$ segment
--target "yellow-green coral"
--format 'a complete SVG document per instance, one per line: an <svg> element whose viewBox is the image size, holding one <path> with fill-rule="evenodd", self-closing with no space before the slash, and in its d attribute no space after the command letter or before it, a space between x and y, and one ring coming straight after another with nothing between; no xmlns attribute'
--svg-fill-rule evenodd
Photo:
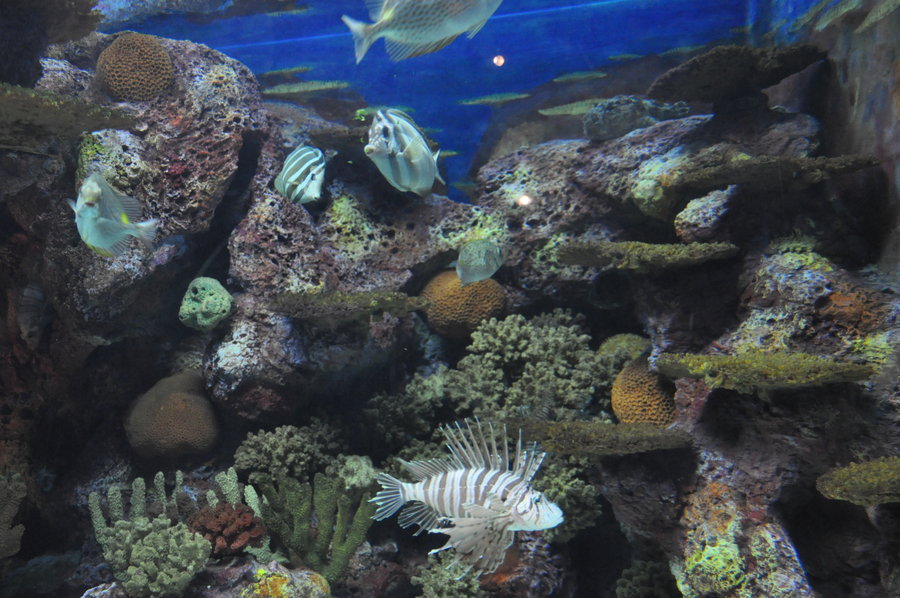
<svg viewBox="0 0 900 598"><path fill-rule="evenodd" d="M863 506L874 506L890 502L900 502L900 457L886 457L862 463L857 463L834 469L818 478L816 484L818 490L828 498L847 501Z"/></svg>
<svg viewBox="0 0 900 598"><path fill-rule="evenodd" d="M362 291L352 292L297 293L293 292L279 294L272 301L271 308L275 311L287 314L295 318L330 324L345 322L367 317L374 313L387 312L397 315L424 309L429 305L428 301L420 297L411 297L403 293L388 291Z"/></svg>
<svg viewBox="0 0 900 598"><path fill-rule="evenodd" d="M504 247L508 242L509 234L505 220L502 216L494 212L478 207L472 207L468 218L448 229L446 223L437 224L429 227L429 236L439 250L455 250L471 241L481 239L493 241Z"/></svg>
<svg viewBox="0 0 900 598"><path fill-rule="evenodd" d="M662 429L650 424L613 424L606 421L577 421L555 422L535 419L520 421L521 425L527 437L539 440L544 448L562 455L593 456L621 455L651 451L691 447L691 436L686 432L675 429Z"/></svg>
<svg viewBox="0 0 900 598"><path fill-rule="evenodd" d="M356 200L343 194L334 200L326 212L325 217L335 235L337 247L341 253L351 260L356 260L366 255L369 250L369 244L367 240L376 230L367 216L361 209Z"/></svg>
<svg viewBox="0 0 900 598"><path fill-rule="evenodd" d="M558 248L557 255L558 261L563 264L622 269L645 273L689 266L733 256L739 251L736 245L726 243L655 244L632 241L619 242L607 241L597 241L589 243L569 243Z"/></svg>
<svg viewBox="0 0 900 598"><path fill-rule="evenodd" d="M859 381L869 377L876 371L870 365L841 361L822 356L797 352L768 352L752 350L735 355L663 354L657 359L657 366L660 372L671 378L686 377L703 378L707 385L714 388L725 388L744 393L791 388L815 386L832 383Z"/></svg>
<svg viewBox="0 0 900 598"><path fill-rule="evenodd" d="M715 541L705 544L693 552L685 561L682 579L679 579L679 588L685 596L705 596L710 595L721 596L732 590L745 580L744 564L740 554L740 549L732 539L725 537L719 537Z"/></svg>

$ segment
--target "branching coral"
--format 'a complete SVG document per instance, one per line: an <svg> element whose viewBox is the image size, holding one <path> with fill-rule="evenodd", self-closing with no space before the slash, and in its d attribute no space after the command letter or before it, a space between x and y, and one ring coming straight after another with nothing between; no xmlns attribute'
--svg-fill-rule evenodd
<svg viewBox="0 0 900 598"><path fill-rule="evenodd" d="M535 482L535 487L543 492L547 498L557 504L565 514L565 521L560 525L543 533L549 542L565 542L571 539L580 531L595 526L601 511L598 501L599 493L595 486L579 476L590 467L587 460L575 457L553 459L542 468L539 478Z"/></svg>
<svg viewBox="0 0 900 598"><path fill-rule="evenodd" d="M255 516L253 511L246 505L242 504L220 503L215 506L205 507L197 512L189 519L188 524L191 530L203 536L212 546L212 553L214 557L232 556L242 553L248 546L257 548L262 546L266 530L260 518Z"/></svg>
<svg viewBox="0 0 900 598"><path fill-rule="evenodd" d="M271 475L277 479L289 477L306 480L315 472L324 470L327 466L335 461L336 456L343 448L338 431L330 425L320 420L314 420L311 424L302 427L290 426L281 426L271 431L262 431L248 434L235 453L235 468L242 472L257 472Z"/></svg>
<svg viewBox="0 0 900 598"><path fill-rule="evenodd" d="M477 576L471 575L465 575L466 567L460 563L454 563L455 555L446 550L429 556L427 565L411 578L412 583L422 588L421 598L485 598L489 595L481 589Z"/></svg>

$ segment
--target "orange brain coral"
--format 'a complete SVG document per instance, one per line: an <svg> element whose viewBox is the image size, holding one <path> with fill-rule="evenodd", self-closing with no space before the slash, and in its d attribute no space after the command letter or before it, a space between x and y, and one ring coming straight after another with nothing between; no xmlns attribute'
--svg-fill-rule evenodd
<svg viewBox="0 0 900 598"><path fill-rule="evenodd" d="M423 290L421 296L430 301L431 305L425 311L430 327L441 335L451 338L464 339L484 320L502 315L505 306L506 296L502 286L493 279L488 279L462 286L455 271L447 270L434 277Z"/></svg>
<svg viewBox="0 0 900 598"><path fill-rule="evenodd" d="M212 449L218 440L219 432L218 424L210 402L203 394L202 378L197 371L186 371L161 380L134 402L126 418L125 429L129 443L137 454L145 458L175 459L187 456L201 455Z"/></svg>
<svg viewBox="0 0 900 598"><path fill-rule="evenodd" d="M105 87L111 95L119 99L136 101L153 99L173 81L173 66L169 54L156 37L137 33L128 33L120 36L100 54L97 64L97 71Z"/></svg>
<svg viewBox="0 0 900 598"><path fill-rule="evenodd" d="M662 378L657 374L649 370L647 356L642 356L628 363L615 378L612 388L612 410L621 423L648 423L661 427L665 427L674 421L675 409L673 396L666 387Z"/></svg>

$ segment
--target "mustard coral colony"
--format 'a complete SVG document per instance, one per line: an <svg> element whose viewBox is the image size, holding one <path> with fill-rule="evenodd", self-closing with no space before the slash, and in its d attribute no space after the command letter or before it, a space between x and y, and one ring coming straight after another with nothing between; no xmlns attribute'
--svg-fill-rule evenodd
<svg viewBox="0 0 900 598"><path fill-rule="evenodd" d="M900 457L885 457L833 469L819 477L816 482L817 489L828 498L848 501L861 506L870 507L882 504L900 502Z"/></svg>

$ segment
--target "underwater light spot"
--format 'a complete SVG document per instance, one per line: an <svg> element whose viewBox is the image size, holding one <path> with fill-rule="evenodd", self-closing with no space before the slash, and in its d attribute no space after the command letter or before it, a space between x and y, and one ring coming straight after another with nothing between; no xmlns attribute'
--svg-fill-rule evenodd
<svg viewBox="0 0 900 598"><path fill-rule="evenodd" d="M521 207L525 207L531 205L534 201L532 197L526 194L521 194L515 201L516 204Z"/></svg>
<svg viewBox="0 0 900 598"><path fill-rule="evenodd" d="M502 67L505 63L506 61L504 56L502 55L495 55L492 60L493 64L498 67Z"/></svg>

